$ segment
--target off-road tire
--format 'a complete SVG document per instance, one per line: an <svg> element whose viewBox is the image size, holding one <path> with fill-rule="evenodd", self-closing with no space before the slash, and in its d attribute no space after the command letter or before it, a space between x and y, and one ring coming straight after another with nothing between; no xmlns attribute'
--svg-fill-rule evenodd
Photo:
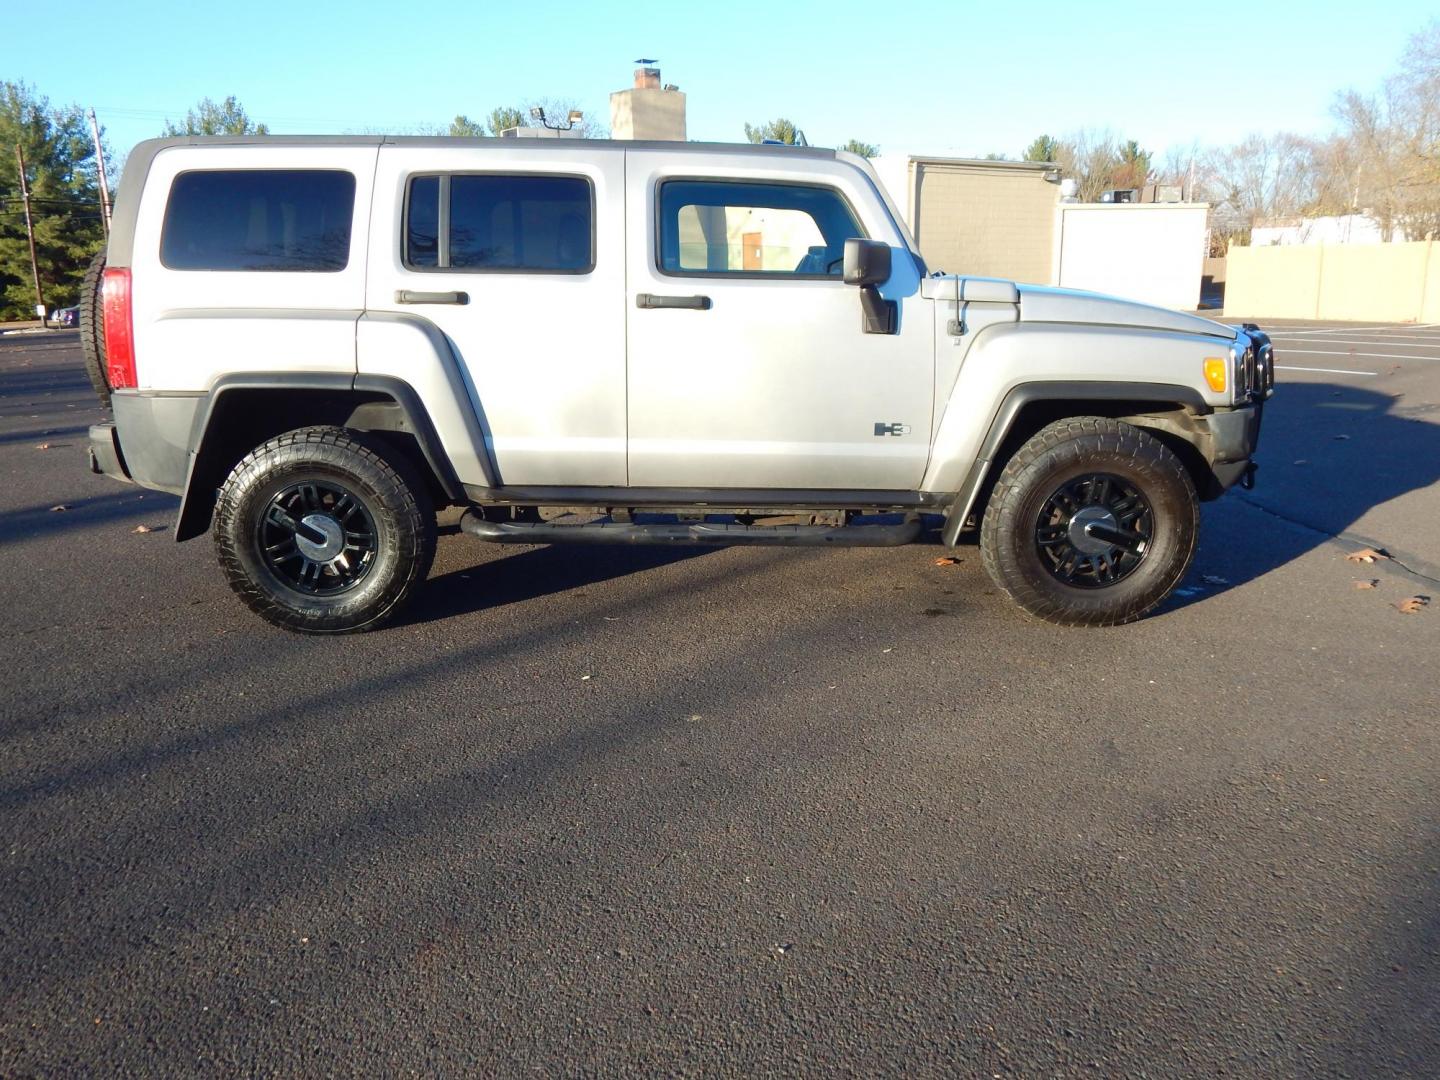
<svg viewBox="0 0 1440 1080"><path fill-rule="evenodd" d="M109 383L104 326L102 290L106 258L103 250L94 256L82 279L79 309L79 329L84 366L90 382L101 402L102 408L111 408L111 387Z"/></svg>
<svg viewBox="0 0 1440 1080"><path fill-rule="evenodd" d="M1026 612L1044 621L1071 626L1111 626L1137 621L1158 606L1181 581L1191 565L1199 532L1199 506L1195 486L1183 463L1161 441L1131 425L1108 418L1077 417L1050 424L1026 442L1005 464L982 517L980 545L983 563L992 580ZM1141 562L1133 571L1111 584L1082 588L1061 581L1046 565L1037 544L1037 524L1048 499L1071 479L1097 473L1116 476L1139 491L1150 506L1152 535Z"/></svg>
<svg viewBox="0 0 1440 1080"><path fill-rule="evenodd" d="M425 579L434 556L436 531L433 505L425 483L406 457L373 435L335 427L308 427L282 434L254 450L236 465L220 490L213 525L218 559L229 585L250 608L276 626L303 633L334 634L366 631L378 628L395 616ZM350 590L329 596L309 595L285 580L267 561L260 536L272 499L290 488L309 482L341 487L360 502L374 527L375 545L369 568Z"/></svg>

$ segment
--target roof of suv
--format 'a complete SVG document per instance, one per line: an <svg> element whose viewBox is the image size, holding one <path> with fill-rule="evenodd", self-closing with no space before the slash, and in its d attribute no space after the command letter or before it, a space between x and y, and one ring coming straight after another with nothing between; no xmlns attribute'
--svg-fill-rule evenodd
<svg viewBox="0 0 1440 1080"><path fill-rule="evenodd" d="M164 150L181 147L195 148L211 146L275 146L358 147L387 145L468 147L489 152L518 149L544 151L581 148L593 152L622 152L626 150L646 150L680 154L699 153L733 153L835 160L837 153L835 149L767 143L763 144L637 140L466 137L374 135L243 135L235 136L183 136L149 139L136 144L127 158L114 207L108 259L111 265L129 266L134 240L134 228L140 193L154 158Z"/></svg>
<svg viewBox="0 0 1440 1080"><path fill-rule="evenodd" d="M835 149L770 143L729 143L717 142L595 139L574 139L372 135L241 135L237 136L179 136L146 140L136 144L127 160L127 171L130 162L147 165L162 150L178 147L261 145L296 146L377 146L384 145L469 147L494 151L519 148L545 150L583 147L595 151L657 150L675 153L746 153L802 156L811 158L832 159L838 154Z"/></svg>

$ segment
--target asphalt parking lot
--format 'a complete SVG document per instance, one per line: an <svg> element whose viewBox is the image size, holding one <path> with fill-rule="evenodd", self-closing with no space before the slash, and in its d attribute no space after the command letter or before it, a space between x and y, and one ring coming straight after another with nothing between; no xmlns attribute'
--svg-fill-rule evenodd
<svg viewBox="0 0 1440 1080"><path fill-rule="evenodd" d="M1434 1075L1440 1041L1440 327L1275 324L1281 384L1265 420L1258 488L1206 506L1200 555L1181 593L1143 624L1106 631L1063 630L1027 621L990 587L973 546L942 567L933 546L878 550L503 549L446 534L422 601L401 626L336 640L292 637L252 617L222 584L208 539L176 546L167 534L177 501L86 473L84 429L101 416L81 370L73 331L0 340L0 1074L618 1073L1071 1075ZM1369 547L1393 558L1352 564L1345 554ZM1396 606L1413 595L1436 599L1412 615Z"/></svg>

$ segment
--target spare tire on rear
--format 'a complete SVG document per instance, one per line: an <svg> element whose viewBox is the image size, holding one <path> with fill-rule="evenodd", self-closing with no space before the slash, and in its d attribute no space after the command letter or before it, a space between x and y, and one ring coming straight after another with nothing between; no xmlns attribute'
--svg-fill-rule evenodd
<svg viewBox="0 0 1440 1080"><path fill-rule="evenodd" d="M104 408L111 406L111 389L108 378L103 312L102 285L106 259L103 249L94 256L83 278L80 301L79 322L83 360L88 377Z"/></svg>

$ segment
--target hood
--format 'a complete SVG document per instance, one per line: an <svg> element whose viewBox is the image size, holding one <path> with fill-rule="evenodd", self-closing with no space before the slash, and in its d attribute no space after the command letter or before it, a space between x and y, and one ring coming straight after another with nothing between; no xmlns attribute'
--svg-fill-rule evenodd
<svg viewBox="0 0 1440 1080"><path fill-rule="evenodd" d="M1019 284L1021 321L1026 322L1047 322L1119 326L1162 330L1210 336L1232 341L1236 338L1236 329L1206 318L1102 294L1069 289Z"/></svg>

